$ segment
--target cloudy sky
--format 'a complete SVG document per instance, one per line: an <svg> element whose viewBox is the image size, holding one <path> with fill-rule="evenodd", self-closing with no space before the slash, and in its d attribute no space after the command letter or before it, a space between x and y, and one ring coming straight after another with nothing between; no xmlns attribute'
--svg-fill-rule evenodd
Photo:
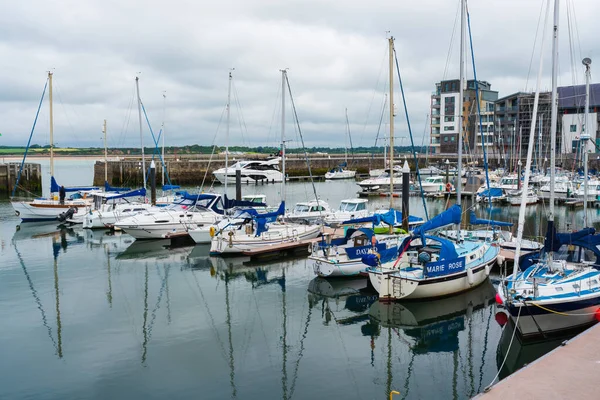
<svg viewBox="0 0 600 400"><path fill-rule="evenodd" d="M458 77L458 0L391 1L259 0L184 1L80 0L22 0L3 3L0 19L0 57L3 65L0 84L0 145L26 145L48 69L54 72L55 145L60 146L101 146L101 120L108 119L109 146L138 146L140 142L134 96L135 78L139 73L141 96L156 134L165 118L168 145L225 143L225 122L223 113L227 98L228 72L234 67L230 143L240 145L278 145L280 132L281 68L289 68L289 79L305 141L308 146L343 146L346 128L345 111L347 107L354 146L373 144L377 133L387 81L387 30L396 38L395 44L416 144L422 144L431 93L439 79ZM547 0L471 0L469 4L478 78L489 81L502 96L534 86L538 62L537 54L529 71L541 7ZM560 85L583 82L581 57L598 58L597 17L600 13L598 0L561 0L560 63ZM45 100L32 143L48 144L48 106ZM396 137L408 136L400 97L396 97ZM288 136L293 140L290 146L299 146L290 111L286 106ZM543 87L550 87L550 62L546 57ZM153 141L145 124L144 141L147 146ZM549 54L550 38L546 38L545 53Z"/></svg>

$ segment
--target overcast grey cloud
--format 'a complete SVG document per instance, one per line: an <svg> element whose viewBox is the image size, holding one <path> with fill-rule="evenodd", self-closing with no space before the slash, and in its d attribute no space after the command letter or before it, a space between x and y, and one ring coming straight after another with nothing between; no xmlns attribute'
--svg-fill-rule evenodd
<svg viewBox="0 0 600 400"><path fill-rule="evenodd" d="M234 86L241 109L232 105L231 143L241 145L277 145L279 141L280 68L289 68L289 79L307 146L340 146L346 130L344 108L348 108L354 145L373 145L387 83L387 30L396 38L396 47L416 144L421 144L431 95L439 79L458 77L458 24L456 20L459 0L381 1L254 0L196 1L61 0L56 2L26 0L18 2L3 2L0 18L0 55L3 67L0 82L0 145L25 145L48 71L54 70L55 92L55 141L58 146L102 146L100 130L103 118L108 120L110 146L139 146L137 114L133 101L135 76L140 73L141 96L156 133L163 119L163 95L166 91L167 144L175 145L195 144L210 145L218 131L217 145L224 145L225 127L221 120L227 96L227 73L234 67ZM501 96L532 87L537 68L537 55L526 85L542 0L471 0L469 4L478 78L489 81ZM593 0L561 0L560 85L573 84L573 69L578 83L583 79L581 57L597 58L595 16L600 15L600 2ZM48 113L45 101L33 143L48 144ZM407 135L400 97L396 97L398 137ZM544 85L550 87L549 36L545 48ZM571 23L574 64L570 56L568 15ZM152 138L144 125L144 142L150 145ZM288 117L287 131L295 138L293 123ZM454 28L455 32L449 64L447 58Z"/></svg>

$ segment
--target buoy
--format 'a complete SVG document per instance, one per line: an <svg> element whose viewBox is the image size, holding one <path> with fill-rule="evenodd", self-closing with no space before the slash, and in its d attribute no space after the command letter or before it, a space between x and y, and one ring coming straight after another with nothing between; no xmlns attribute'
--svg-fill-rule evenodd
<svg viewBox="0 0 600 400"><path fill-rule="evenodd" d="M215 234L216 230L214 226L211 226L209 230L210 236L211 238L215 236Z"/></svg>
<svg viewBox="0 0 600 400"><path fill-rule="evenodd" d="M498 305L502 305L503 303L503 301L499 293L496 293L495 298L495 300Z"/></svg>
<svg viewBox="0 0 600 400"><path fill-rule="evenodd" d="M490 276L489 275L491 271L491 266L492 265L488 264L485 266L485 270L486 276Z"/></svg>
<svg viewBox="0 0 600 400"><path fill-rule="evenodd" d="M600 308L598 308L595 312L595 316L594 314L596 321L599 321L600 323Z"/></svg>
<svg viewBox="0 0 600 400"><path fill-rule="evenodd" d="M508 322L508 316L503 312L497 312L495 315L495 319L498 324L502 327Z"/></svg>

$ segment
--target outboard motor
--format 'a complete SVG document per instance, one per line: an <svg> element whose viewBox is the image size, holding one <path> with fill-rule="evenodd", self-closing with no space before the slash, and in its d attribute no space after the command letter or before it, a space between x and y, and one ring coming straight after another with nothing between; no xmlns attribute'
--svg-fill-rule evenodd
<svg viewBox="0 0 600 400"><path fill-rule="evenodd" d="M75 208L71 207L65 212L61 213L58 217L59 222L64 222L72 217L77 211Z"/></svg>

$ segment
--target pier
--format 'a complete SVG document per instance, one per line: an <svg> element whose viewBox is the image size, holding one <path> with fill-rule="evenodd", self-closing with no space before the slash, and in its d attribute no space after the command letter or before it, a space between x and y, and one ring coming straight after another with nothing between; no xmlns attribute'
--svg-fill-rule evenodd
<svg viewBox="0 0 600 400"><path fill-rule="evenodd" d="M42 184L41 179L42 175L41 170L41 165L33 163L24 163L22 174L19 184L19 188L17 192L21 194L28 192L36 194L40 194L42 189ZM21 163L2 163L0 166L0 196L5 197L11 194L18 176Z"/></svg>
<svg viewBox="0 0 600 400"><path fill-rule="evenodd" d="M595 325L572 339L565 342L559 347L509 376L491 387L487 392L474 398L481 400L488 400L514 398L537 399L564 399L568 398L581 399L596 399L600 397L596 385L596 379L600 374L600 347L598 343L600 339L600 325Z"/></svg>

